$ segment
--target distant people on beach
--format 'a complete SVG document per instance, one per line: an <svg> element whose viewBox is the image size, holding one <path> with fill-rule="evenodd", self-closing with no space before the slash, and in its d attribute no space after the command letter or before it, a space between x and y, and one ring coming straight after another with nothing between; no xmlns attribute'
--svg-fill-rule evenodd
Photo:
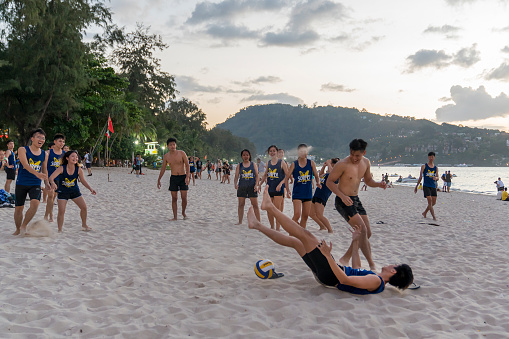
<svg viewBox="0 0 509 339"><path fill-rule="evenodd" d="M446 171L445 177L446 181L446 187L447 193L450 193L450 189L452 184L452 176L450 172L451 171Z"/></svg>
<svg viewBox="0 0 509 339"><path fill-rule="evenodd" d="M222 182L222 175L221 177L222 169L222 163L220 159L217 159L215 171L216 175L216 180L218 180Z"/></svg>
<svg viewBox="0 0 509 339"><path fill-rule="evenodd" d="M7 149L5 153L6 164L4 165L4 169L6 173L6 181L4 189L7 193L10 193L12 180L16 180L16 157L14 149L14 145L15 145L13 140L9 140L7 143Z"/></svg>
<svg viewBox="0 0 509 339"><path fill-rule="evenodd" d="M264 175L266 167L266 164L260 159L262 158L257 158L257 162L258 172L260 176L260 177Z"/></svg>
<svg viewBox="0 0 509 339"><path fill-rule="evenodd" d="M507 191L507 188L504 188L504 190L501 195L501 200L504 201L509 201L509 195Z"/></svg>
<svg viewBox="0 0 509 339"><path fill-rule="evenodd" d="M242 162L236 167L234 181L235 189L237 190L238 206L238 225L242 224L244 214L245 202L246 198L249 199L254 210L257 220L260 221L260 213L257 200L258 194L258 188L259 178L258 169L254 162L251 161L251 154L249 150L245 149L241 151Z"/></svg>
<svg viewBox="0 0 509 339"><path fill-rule="evenodd" d="M208 180L212 180L211 173L213 170L213 164L209 161L211 160L207 160L206 167L208 176L207 177Z"/></svg>
<svg viewBox="0 0 509 339"><path fill-rule="evenodd" d="M425 219L429 211L432 216L433 220L437 220L435 214L434 207L436 203L437 197L437 190L436 183L439 179L438 174L438 167L434 164L435 156L435 152L428 152L428 162L421 166L420 175L414 190L414 193L417 193L418 187L424 177L423 184L423 188L424 196L427 200L427 206L422 214Z"/></svg>
<svg viewBox="0 0 509 339"><path fill-rule="evenodd" d="M188 218L185 212L187 205L187 198L191 174L189 161L185 152L181 150L177 150L177 141L174 137L167 140L167 147L169 151L163 156L163 163L160 172L156 188L161 189L161 180L169 164L171 171L169 190L171 191L173 219L171 221L177 221L177 208L178 190L181 194L182 212L183 219Z"/></svg>
<svg viewBox="0 0 509 339"><path fill-rule="evenodd" d="M196 157L192 156L188 158L189 163L190 167L190 172L191 178L193 182L193 186L195 186L195 175L196 171L195 162L195 158Z"/></svg>
<svg viewBox="0 0 509 339"><path fill-rule="evenodd" d="M367 261L371 270L375 270L376 267L372 257L371 246L369 240L372 234L368 216L358 196L358 192L361 179L364 178L365 184L370 187L379 187L385 189L386 185L385 181L378 182L374 181L370 171L371 167L369 159L365 158L367 142L362 139L354 139L349 143L350 155L338 162L333 168L326 182L327 187L336 195L335 205L336 209L350 226L355 227L360 226L359 246ZM352 244L341 260L340 258L340 263L346 265L354 253ZM339 180L338 184L334 183Z"/></svg>
<svg viewBox="0 0 509 339"><path fill-rule="evenodd" d="M496 184L497 190L498 191L504 191L504 184L501 179L500 176L497 181L493 182Z"/></svg>
<svg viewBox="0 0 509 339"><path fill-rule="evenodd" d="M91 154L87 151L86 150L84 157L85 162L85 166L87 170L88 174L88 176L92 176L91 163L92 165L92 158Z"/></svg>

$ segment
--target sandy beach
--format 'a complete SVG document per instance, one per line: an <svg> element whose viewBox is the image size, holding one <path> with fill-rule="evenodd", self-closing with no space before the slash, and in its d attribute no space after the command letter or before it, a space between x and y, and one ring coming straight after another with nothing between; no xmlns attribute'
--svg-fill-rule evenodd
<svg viewBox="0 0 509 339"><path fill-rule="evenodd" d="M416 282L422 288L401 292L389 286L379 295L358 296L322 287L293 249L278 246L257 231L248 229L247 222L237 227L237 200L233 184L223 185L217 181L199 180L189 191L188 220L170 221L169 172L164 176L162 190L156 188L158 172L149 170L140 178L128 174L130 169L111 169L108 184L105 170L94 168L93 176L86 179L98 194L94 197L81 185L88 207L90 232L82 232L78 208L69 201L63 233L43 238L22 238L13 236L13 209L0 208L0 259L2 270L0 281L0 338L55 338L67 336L85 338L108 337L137 338L229 337L234 338L481 338L506 338L509 331L509 301L507 227L509 205L490 196L461 193L439 194L436 211L440 226L422 224L425 201L420 190L416 195L408 186L384 190L371 188L359 194L371 220L373 233L371 244L377 267L393 263L407 263L412 266ZM349 244L350 236L345 222L334 209L332 196L324 214L330 219L335 234L323 233L311 219L307 228L318 237L333 242L333 254L338 258ZM255 261L270 258L285 277L274 280L260 280L253 272ZM285 214L292 215L291 200L285 200ZM41 204L35 220L43 219L45 205ZM268 226L266 215L262 210L262 222ZM56 222L50 225L56 230Z"/></svg>

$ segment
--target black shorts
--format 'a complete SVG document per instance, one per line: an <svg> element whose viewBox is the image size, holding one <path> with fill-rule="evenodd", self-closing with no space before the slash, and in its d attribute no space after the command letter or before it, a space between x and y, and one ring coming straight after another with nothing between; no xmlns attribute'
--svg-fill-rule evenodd
<svg viewBox="0 0 509 339"><path fill-rule="evenodd" d="M242 186L244 187L239 187L237 191L237 197L246 198L256 198L258 197L258 193L254 190L254 186Z"/></svg>
<svg viewBox="0 0 509 339"><path fill-rule="evenodd" d="M16 169L14 168L5 168L6 173L7 175L6 179L9 180L15 180L16 174Z"/></svg>
<svg viewBox="0 0 509 339"><path fill-rule="evenodd" d="M58 200L72 200L81 197L82 195L79 190L76 192L64 193L58 192L57 197Z"/></svg>
<svg viewBox="0 0 509 339"><path fill-rule="evenodd" d="M343 217L348 223L350 219L350 218L356 215L356 214L363 215L367 215L367 213L362 204L358 196L350 196L350 198L353 202L353 205L350 206L346 206L341 199L342 198L336 197L335 201L335 205L336 209Z"/></svg>
<svg viewBox="0 0 509 339"><path fill-rule="evenodd" d="M91 163L86 162L86 164L85 164L87 169L91 168Z"/></svg>
<svg viewBox="0 0 509 339"><path fill-rule="evenodd" d="M141 165L136 165L135 168L136 171L140 171L141 169Z"/></svg>
<svg viewBox="0 0 509 339"><path fill-rule="evenodd" d="M196 171L196 169L194 168L190 168L190 173L195 173Z"/></svg>
<svg viewBox="0 0 509 339"><path fill-rule="evenodd" d="M332 270L327 259L321 252L317 246L315 249L310 252L305 254L302 258L307 265L321 282L325 285L330 286L335 286L340 283ZM342 270L344 270L342 266L338 265Z"/></svg>
<svg viewBox="0 0 509 339"><path fill-rule="evenodd" d="M15 206L24 206L27 195L29 196L30 200L40 200L41 193L41 189L40 185L34 186L16 185L15 190Z"/></svg>
<svg viewBox="0 0 509 339"><path fill-rule="evenodd" d="M431 197L435 196L436 198L437 194L437 190L435 186L435 188L431 187L423 186L424 197L433 196Z"/></svg>
<svg viewBox="0 0 509 339"><path fill-rule="evenodd" d="M277 191L270 192L269 190L269 196L272 197L279 196L283 196L284 194L284 189L282 188L279 192Z"/></svg>
<svg viewBox="0 0 509 339"><path fill-rule="evenodd" d="M171 175L170 180L169 190L172 191L177 191L182 190L180 191L185 191L190 190L188 186L185 182L186 178L186 174L182 175Z"/></svg>
<svg viewBox="0 0 509 339"><path fill-rule="evenodd" d="M216 173L220 173L221 171L221 169L216 169L215 171Z"/></svg>
<svg viewBox="0 0 509 339"><path fill-rule="evenodd" d="M292 202L294 200L301 200L302 202L303 203L308 202L313 200L311 199L304 199L296 198L292 198Z"/></svg>
<svg viewBox="0 0 509 339"><path fill-rule="evenodd" d="M326 202L322 199L318 197L313 197L312 202L313 203L319 203L323 205L324 207L326 206Z"/></svg>

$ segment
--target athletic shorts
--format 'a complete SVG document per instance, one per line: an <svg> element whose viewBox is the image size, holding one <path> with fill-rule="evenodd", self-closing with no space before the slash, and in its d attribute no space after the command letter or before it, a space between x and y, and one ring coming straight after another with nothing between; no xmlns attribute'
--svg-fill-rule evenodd
<svg viewBox="0 0 509 339"><path fill-rule="evenodd" d="M432 196L436 197L437 195L437 191L436 187L431 187L423 186L424 197Z"/></svg>
<svg viewBox="0 0 509 339"><path fill-rule="evenodd" d="M279 192L277 191L270 192L269 190L269 196L271 197L280 196L284 196L284 189L282 188Z"/></svg>
<svg viewBox="0 0 509 339"><path fill-rule="evenodd" d="M15 190L15 206L24 206L27 195L29 196L30 200L40 200L41 194L41 188L39 185L35 186L16 185Z"/></svg>
<svg viewBox="0 0 509 339"><path fill-rule="evenodd" d="M141 165L136 165L135 168L136 171L140 171L141 169Z"/></svg>
<svg viewBox="0 0 509 339"><path fill-rule="evenodd" d="M196 171L196 169L194 168L190 168L190 173L195 173Z"/></svg>
<svg viewBox="0 0 509 339"><path fill-rule="evenodd" d="M82 195L80 191L78 191L76 192L64 193L58 192L57 199L60 200L72 200L81 197Z"/></svg>
<svg viewBox="0 0 509 339"><path fill-rule="evenodd" d="M324 207L326 206L326 202L322 199L318 197L313 197L312 202L313 203L319 203L323 205Z"/></svg>
<svg viewBox="0 0 509 339"><path fill-rule="evenodd" d="M446 186L448 187L451 187L451 182L446 182Z"/></svg>
<svg viewBox="0 0 509 339"><path fill-rule="evenodd" d="M237 197L248 198L256 198L258 197L258 193L254 190L254 186L242 186L244 187L239 187L237 191Z"/></svg>
<svg viewBox="0 0 509 339"><path fill-rule="evenodd" d="M358 196L350 196L351 201L352 199L353 204L350 206L345 205L341 199L342 198L336 197L335 201L335 205L336 209L343 217L348 223L350 219L350 218L356 215L356 214L363 215L367 215L367 213L362 204Z"/></svg>
<svg viewBox="0 0 509 339"><path fill-rule="evenodd" d="M215 171L216 173L220 173L221 171L221 169L216 169Z"/></svg>
<svg viewBox="0 0 509 339"><path fill-rule="evenodd" d="M7 175L6 179L9 180L15 180L16 174L16 169L14 168L5 168L6 173Z"/></svg>
<svg viewBox="0 0 509 339"><path fill-rule="evenodd" d="M189 190L189 186L185 183L186 177L186 175L171 175L170 180L169 190L172 191L177 191L182 190L180 191L185 191Z"/></svg>
<svg viewBox="0 0 509 339"><path fill-rule="evenodd" d="M303 201L301 202L303 203L308 202L313 200L311 199L306 199L296 198L292 198L292 201L297 200Z"/></svg>
<svg viewBox="0 0 509 339"><path fill-rule="evenodd" d="M87 169L91 168L91 163L86 162L86 167Z"/></svg>
<svg viewBox="0 0 509 339"><path fill-rule="evenodd" d="M317 277L319 281L328 286L335 286L339 284L339 281L332 270L326 257L323 255L318 247L310 252L305 254L302 258L307 265ZM345 269L341 266L337 265L343 270Z"/></svg>

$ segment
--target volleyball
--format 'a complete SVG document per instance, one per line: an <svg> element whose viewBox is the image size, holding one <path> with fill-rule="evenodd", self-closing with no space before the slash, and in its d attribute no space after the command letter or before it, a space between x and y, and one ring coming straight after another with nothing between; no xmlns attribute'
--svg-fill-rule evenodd
<svg viewBox="0 0 509 339"><path fill-rule="evenodd" d="M265 260L260 260L255 264L255 268L254 270L256 275L261 279L268 279L272 278L275 273L274 266L273 262L267 259L263 259Z"/></svg>

